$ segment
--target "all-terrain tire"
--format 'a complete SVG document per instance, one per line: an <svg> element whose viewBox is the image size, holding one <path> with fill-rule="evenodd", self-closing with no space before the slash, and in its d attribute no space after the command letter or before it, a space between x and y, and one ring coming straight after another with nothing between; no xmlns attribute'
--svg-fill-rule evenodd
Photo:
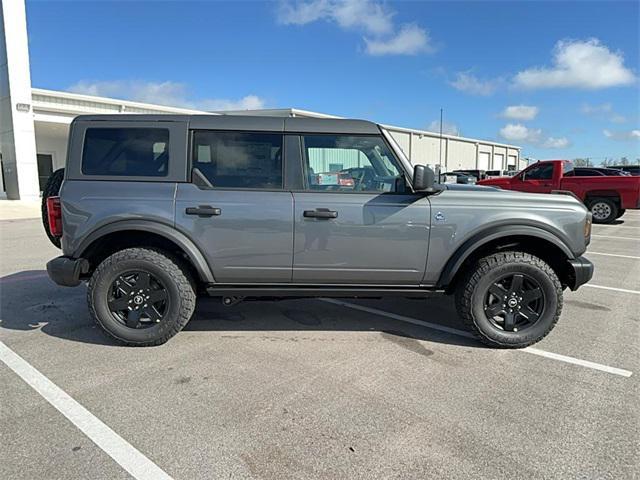
<svg viewBox="0 0 640 480"><path fill-rule="evenodd" d="M149 248L129 248L115 253L104 260L94 272L89 282L87 296L90 313L98 325L111 337L127 345L134 346L153 346L165 343L182 329L192 317L196 303L196 293L189 274L179 260L175 259L163 251ZM143 328L129 328L109 308L109 297L113 283L121 276L131 271L144 272L149 274L163 285L168 299L165 313L159 323Z"/></svg>
<svg viewBox="0 0 640 480"><path fill-rule="evenodd" d="M606 197L598 197L590 200L588 207L592 214L593 223L602 224L609 224L618 218L618 213L619 209L615 201Z"/></svg>
<svg viewBox="0 0 640 480"><path fill-rule="evenodd" d="M547 335L555 326L561 313L563 304L563 288L555 272L546 262L531 254L518 251L506 251L490 255L477 261L458 285L455 295L456 308L460 317L482 342L492 347L507 348L523 348L539 341ZM489 289L498 278L509 274L523 275L536 281L540 287L544 299L543 310L536 322L520 331L504 331L492 323L485 312L485 299Z"/></svg>
<svg viewBox="0 0 640 480"><path fill-rule="evenodd" d="M42 192L41 213L43 225L47 236L53 245L61 249L61 239L52 235L50 229L47 212L47 198L59 195L60 190L64 177L64 168L57 170L51 174Z"/></svg>

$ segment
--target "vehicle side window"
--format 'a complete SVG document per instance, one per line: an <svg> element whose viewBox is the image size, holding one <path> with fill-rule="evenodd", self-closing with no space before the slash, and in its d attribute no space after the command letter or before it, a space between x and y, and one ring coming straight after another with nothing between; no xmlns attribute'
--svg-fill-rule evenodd
<svg viewBox="0 0 640 480"><path fill-rule="evenodd" d="M168 175L169 155L169 130L158 128L88 128L85 133L84 146L82 156L82 171L84 175L161 177Z"/></svg>
<svg viewBox="0 0 640 480"><path fill-rule="evenodd" d="M358 192L374 192L379 193L404 191L406 185L402 171L396 158L381 137L370 136L304 135L303 139L304 151L304 168L306 189L315 191Z"/></svg>
<svg viewBox="0 0 640 480"><path fill-rule="evenodd" d="M255 132L229 132L207 131L194 131L193 138L193 167L197 167L206 177L213 186L223 188L258 189L283 189L283 165L282 160L283 134Z"/></svg>
<svg viewBox="0 0 640 480"><path fill-rule="evenodd" d="M548 180L552 179L554 166L553 163L546 163L533 167L526 172L525 172L523 180Z"/></svg>

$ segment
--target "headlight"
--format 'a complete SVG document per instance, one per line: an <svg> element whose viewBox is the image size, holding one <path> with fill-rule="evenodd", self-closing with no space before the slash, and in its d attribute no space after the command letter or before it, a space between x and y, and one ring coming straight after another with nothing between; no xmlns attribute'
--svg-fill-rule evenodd
<svg viewBox="0 0 640 480"><path fill-rule="evenodd" d="M584 230L584 236L587 241L589 240L591 235L592 221L592 214L589 212L585 221Z"/></svg>

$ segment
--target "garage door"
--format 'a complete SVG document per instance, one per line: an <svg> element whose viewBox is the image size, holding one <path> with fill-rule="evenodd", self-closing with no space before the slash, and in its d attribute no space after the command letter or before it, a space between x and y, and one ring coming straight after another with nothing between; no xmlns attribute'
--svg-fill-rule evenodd
<svg viewBox="0 0 640 480"><path fill-rule="evenodd" d="M488 152L479 152L478 163L478 167L476 167L480 170L489 170L490 153Z"/></svg>
<svg viewBox="0 0 640 480"><path fill-rule="evenodd" d="M495 154L493 160L493 164L492 169L496 170L500 170L503 169L504 155L502 154Z"/></svg>
<svg viewBox="0 0 640 480"><path fill-rule="evenodd" d="M515 167L517 163L517 156L513 155L509 155L508 158L508 167L512 166Z"/></svg>

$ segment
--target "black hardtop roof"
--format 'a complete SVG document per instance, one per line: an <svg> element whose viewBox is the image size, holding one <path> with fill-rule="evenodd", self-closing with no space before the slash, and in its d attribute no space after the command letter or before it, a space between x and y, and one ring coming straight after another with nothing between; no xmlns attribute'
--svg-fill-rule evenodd
<svg viewBox="0 0 640 480"><path fill-rule="evenodd" d="M231 115L183 115L161 114L106 114L104 115L81 115L75 118L74 121L96 122L186 122L191 129L233 130L250 131L266 131L308 133L366 134L380 134L380 129L377 124L366 120L346 119L302 118Z"/></svg>

